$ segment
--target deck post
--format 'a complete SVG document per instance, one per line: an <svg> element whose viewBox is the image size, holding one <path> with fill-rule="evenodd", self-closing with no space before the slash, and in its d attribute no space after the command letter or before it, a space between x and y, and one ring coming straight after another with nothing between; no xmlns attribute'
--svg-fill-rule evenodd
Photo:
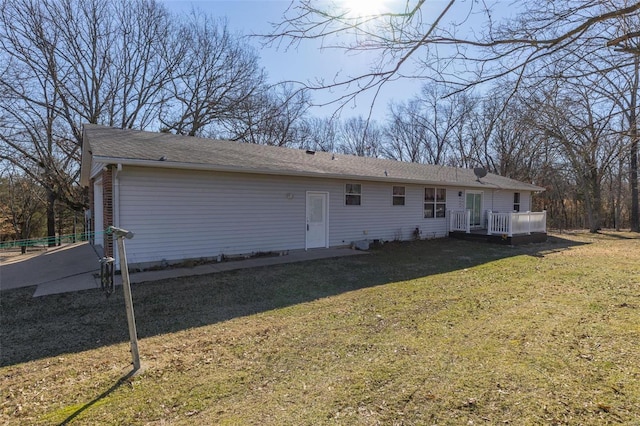
<svg viewBox="0 0 640 426"><path fill-rule="evenodd" d="M491 210L487 210L487 223L488 221L487 230L487 235L492 235L493 229L493 221L492 212Z"/></svg>
<svg viewBox="0 0 640 426"><path fill-rule="evenodd" d="M465 230L467 234L471 233L470 221L471 215L471 210L467 208L466 213L465 226Z"/></svg>
<svg viewBox="0 0 640 426"><path fill-rule="evenodd" d="M527 211L528 216L527 229L527 235L531 235L531 212L529 211Z"/></svg>
<svg viewBox="0 0 640 426"><path fill-rule="evenodd" d="M514 213L510 213L508 216L508 236L511 237L513 236L513 221Z"/></svg>

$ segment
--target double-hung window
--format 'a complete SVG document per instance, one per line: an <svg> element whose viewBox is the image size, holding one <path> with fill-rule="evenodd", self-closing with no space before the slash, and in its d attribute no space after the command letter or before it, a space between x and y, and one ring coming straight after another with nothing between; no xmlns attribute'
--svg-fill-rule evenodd
<svg viewBox="0 0 640 426"><path fill-rule="evenodd" d="M345 205L357 205L357 206L361 205L362 188L361 184L347 183L345 186Z"/></svg>
<svg viewBox="0 0 640 426"><path fill-rule="evenodd" d="M446 189L440 188L425 188L424 195L424 218L444 218L446 211Z"/></svg>
<svg viewBox="0 0 640 426"><path fill-rule="evenodd" d="M515 192L514 194L513 203L513 210L516 212L520 212L520 194L519 192Z"/></svg>
<svg viewBox="0 0 640 426"><path fill-rule="evenodd" d="M403 186L393 186L392 193L392 205L397 206L404 206L405 204L405 187Z"/></svg>

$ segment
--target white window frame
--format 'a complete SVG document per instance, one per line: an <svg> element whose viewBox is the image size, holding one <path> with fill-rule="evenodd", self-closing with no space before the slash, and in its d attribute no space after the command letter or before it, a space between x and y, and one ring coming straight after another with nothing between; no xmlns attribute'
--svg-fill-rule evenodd
<svg viewBox="0 0 640 426"><path fill-rule="evenodd" d="M392 206L405 206L406 204L406 186L399 185L395 185L393 186L392 187ZM396 194L396 188L402 188L402 193L400 194ZM397 200L401 200L401 203L397 204L396 203Z"/></svg>
<svg viewBox="0 0 640 426"><path fill-rule="evenodd" d="M362 184L358 183L346 183L344 189L345 187L345 199L344 197L345 206L362 206ZM350 203L347 201L351 197L357 197L359 203ZM360 191L356 192L353 191L356 185ZM349 191L349 187L351 187L351 191Z"/></svg>
<svg viewBox="0 0 640 426"><path fill-rule="evenodd" d="M424 187L423 211L423 215L425 219L442 219L446 218L446 200L447 196L445 188L437 187ZM433 201L426 201L426 190L433 190ZM426 216L427 208L426 210L427 205L433 206L432 207L433 216ZM438 199L438 191L442 191L445 197L441 200ZM438 210L438 206L441 206L441 210ZM439 211L443 214L439 215Z"/></svg>

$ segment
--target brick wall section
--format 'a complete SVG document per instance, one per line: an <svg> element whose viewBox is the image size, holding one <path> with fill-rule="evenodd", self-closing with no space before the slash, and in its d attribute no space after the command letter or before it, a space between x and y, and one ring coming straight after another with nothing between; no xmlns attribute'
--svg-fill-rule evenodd
<svg viewBox="0 0 640 426"><path fill-rule="evenodd" d="M103 189L103 222L102 229L104 230L113 225L113 177L114 169L112 165L108 165L106 170L103 170L102 174L103 180L102 179ZM113 237L104 233L104 255L107 257L114 257L113 244Z"/></svg>

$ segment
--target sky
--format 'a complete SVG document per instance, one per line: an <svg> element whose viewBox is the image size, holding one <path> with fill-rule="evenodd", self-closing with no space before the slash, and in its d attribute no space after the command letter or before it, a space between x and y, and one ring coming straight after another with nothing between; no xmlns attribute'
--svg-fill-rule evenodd
<svg viewBox="0 0 640 426"><path fill-rule="evenodd" d="M347 55L341 51L320 50L317 43L302 43L298 48L286 50L282 48L270 48L262 46L259 38L250 38L249 42L258 49L261 64L267 71L270 81L274 83L287 80L306 81L324 78L331 81L337 72L342 76L368 70L368 63L372 57L365 55ZM290 4L288 0L161 0L170 11L189 13L193 7L216 17L227 17L230 30L248 34L267 34L272 30L271 23L280 21L283 13ZM383 120L388 103L395 100L403 100L408 98L420 88L420 83L413 81L405 81L392 84L385 88L376 102L372 117L379 120ZM372 98L372 94L366 94L357 100L357 104L351 103L345 107L341 114L343 118L360 115L367 117ZM315 103L323 103L335 98L339 93L324 92L313 92L312 97ZM319 116L329 116L337 109L336 104L327 107L311 109L313 114Z"/></svg>
<svg viewBox="0 0 640 426"><path fill-rule="evenodd" d="M261 59L261 64L268 73L270 81L274 83L290 80L297 81L311 81L321 77L331 82L337 74L344 77L369 71L369 65L374 57L369 53L355 55L335 50L320 49L318 42L302 42L298 47L287 50L280 48L262 46L260 38L250 38L248 42L257 48ZM226 17L230 29L246 35L255 34L268 34L272 29L272 23L280 22L283 13L292 2L289 0L160 0L171 12L188 13L194 8L216 17ZM389 103L408 100L421 89L422 81L405 79L385 84L376 101L371 117L379 121L384 121ZM367 118L373 98L373 92L358 97L355 103L348 104L341 113L342 118L360 115ZM324 103L338 97L341 93L316 92L311 95L315 103ZM337 104L311 110L313 114L319 116L329 116L336 110ZM432 0L430 6L440 12L447 3L443 0ZM461 1L462 10L468 12L470 1ZM360 3L377 1L389 3L394 0L359 0ZM334 0L352 2L357 0Z"/></svg>

